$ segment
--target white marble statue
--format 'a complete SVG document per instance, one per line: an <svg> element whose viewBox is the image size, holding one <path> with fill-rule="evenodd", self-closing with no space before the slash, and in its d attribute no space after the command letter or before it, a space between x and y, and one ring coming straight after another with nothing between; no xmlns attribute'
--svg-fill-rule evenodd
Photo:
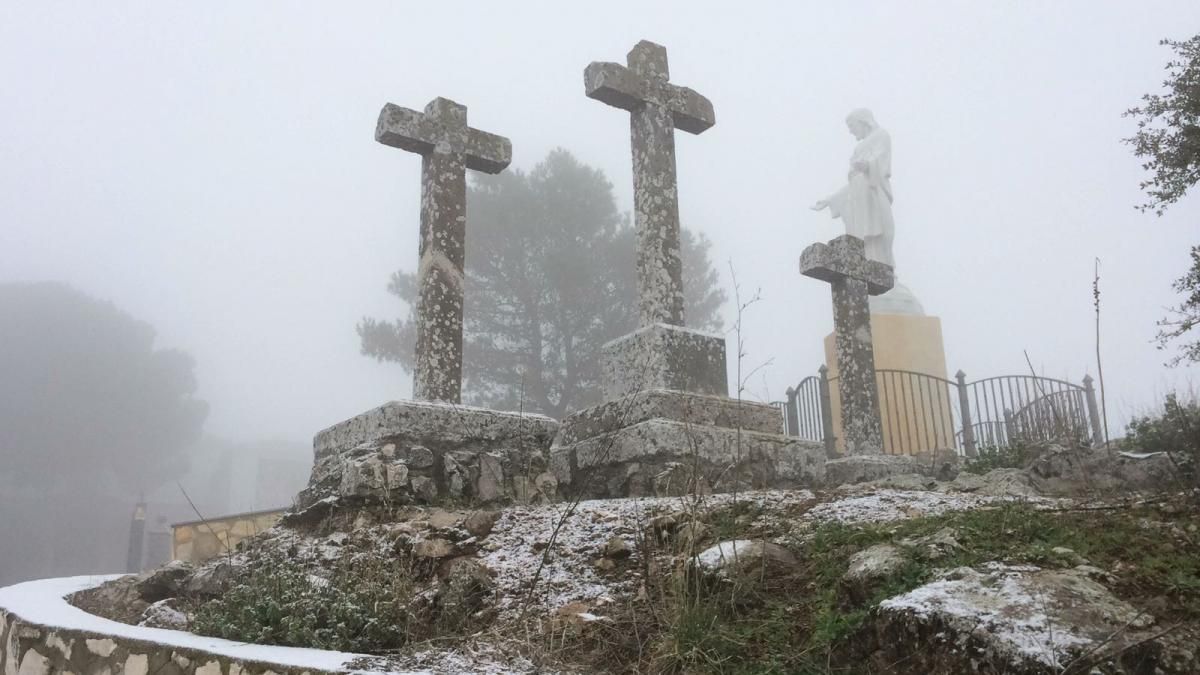
<svg viewBox="0 0 1200 675"><path fill-rule="evenodd" d="M832 216L844 220L846 233L864 239L867 257L895 267L892 245L894 234L894 222L891 207L893 196L890 180L891 172L891 143L889 133L880 127L868 109L856 109L846 117L847 127L858 141L851 156L847 184L835 193L813 205L814 211L829 208Z"/></svg>
<svg viewBox="0 0 1200 675"><path fill-rule="evenodd" d="M846 185L832 195L815 203L811 208L818 211L828 208L833 218L842 218L846 233L864 239L866 257L896 268L893 252L894 224L892 209L893 195L891 184L891 142L889 133L880 127L869 110L861 108L853 111L846 117L847 127L858 141L851 155ZM912 293L897 281L893 290L883 295L871 297L872 311L878 313L923 314L923 309Z"/></svg>

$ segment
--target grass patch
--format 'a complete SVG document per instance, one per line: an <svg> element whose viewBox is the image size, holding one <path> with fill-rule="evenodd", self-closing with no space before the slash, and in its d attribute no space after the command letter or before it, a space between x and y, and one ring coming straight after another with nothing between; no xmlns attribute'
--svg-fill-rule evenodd
<svg viewBox="0 0 1200 675"><path fill-rule="evenodd" d="M645 606L635 607L610 630L609 639L629 641L624 646L590 650L590 663L612 672L686 673L792 673L818 675L859 673L865 667L854 661L854 638L878 601L912 589L930 580L938 569L980 565L986 562L1032 563L1049 568L1075 566L1080 556L1117 577L1110 590L1137 607L1153 603L1153 613L1164 621L1200 621L1200 549L1188 527L1197 521L1197 513L1169 513L1149 507L1115 511L1062 512L1041 511L1022 502L885 524L861 525L823 524L788 545L801 561L795 569L755 571L734 581L699 580L683 566L651 586ZM935 553L921 546L909 548L910 561L882 583L861 603L850 602L840 585L851 555L872 545L926 537L946 528L952 529L959 546ZM708 524L726 540L746 530L746 518L756 507L739 505L710 515ZM1053 551L1060 547L1072 549L1077 555Z"/></svg>

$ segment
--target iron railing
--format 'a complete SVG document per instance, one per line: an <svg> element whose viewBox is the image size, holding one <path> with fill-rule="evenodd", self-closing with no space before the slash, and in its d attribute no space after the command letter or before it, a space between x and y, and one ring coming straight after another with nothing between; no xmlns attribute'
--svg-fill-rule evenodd
<svg viewBox="0 0 1200 675"><path fill-rule="evenodd" d="M914 371L883 369L876 371L884 449L888 454L911 454L935 450L950 450L975 458L980 448L1004 448L1020 442L1053 441L1101 445L1104 438L1091 376L1085 376L1081 385L1057 379L1031 375L998 376L969 383L961 370L953 380ZM830 457L839 451L835 429L840 426L840 403L835 380L823 365L815 375L804 378L797 386L787 389L787 400L779 403L784 415L787 434L823 443Z"/></svg>

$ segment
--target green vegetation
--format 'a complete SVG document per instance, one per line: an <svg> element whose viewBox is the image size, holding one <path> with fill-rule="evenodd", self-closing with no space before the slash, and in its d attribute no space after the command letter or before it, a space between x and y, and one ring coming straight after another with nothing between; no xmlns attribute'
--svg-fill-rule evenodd
<svg viewBox="0 0 1200 675"><path fill-rule="evenodd" d="M1036 450L1022 443L1015 443L1009 446L985 446L978 449L977 457L969 461L962 469L967 472L981 475L995 469L1006 468L1024 468L1029 461L1035 456Z"/></svg>
<svg viewBox="0 0 1200 675"><path fill-rule="evenodd" d="M991 561L1036 564L1047 568L1075 566L1078 556L1114 574L1113 592L1138 607L1154 603L1153 611L1162 621L1200 620L1200 548L1193 528L1197 514L1146 506L1127 510L1045 511L1021 502L996 507L884 524L861 525L825 524L796 537L787 547L801 556L798 567L767 566L746 572L734 581L701 580L681 567L672 574L658 574L659 584L648 588L647 598L599 633L574 646L578 657L586 652L588 662L616 672L693 673L784 673L817 674L861 672L854 639L877 602L927 583L939 569L978 565ZM841 580L853 554L877 543L898 543L929 536L949 528L958 545L932 550L926 546L907 547L910 561L855 602ZM753 508L738 505L711 513L705 520L716 532L724 529ZM1071 548L1073 555L1054 550L1059 547Z"/></svg>
<svg viewBox="0 0 1200 675"><path fill-rule="evenodd" d="M1123 449L1138 452L1167 452L1176 462L1180 472L1180 478L1200 487L1200 401L1193 397L1182 402L1174 392L1166 396L1162 413L1133 419L1127 427L1127 435L1121 442Z"/></svg>
<svg viewBox="0 0 1200 675"><path fill-rule="evenodd" d="M435 634L454 635L461 626L448 624L420 602L412 569L400 557L363 554L344 556L327 580L309 573L309 565L279 556L266 556L253 561L247 574L223 595L197 606L191 630L199 634L250 643L308 647L363 653L380 653Z"/></svg>

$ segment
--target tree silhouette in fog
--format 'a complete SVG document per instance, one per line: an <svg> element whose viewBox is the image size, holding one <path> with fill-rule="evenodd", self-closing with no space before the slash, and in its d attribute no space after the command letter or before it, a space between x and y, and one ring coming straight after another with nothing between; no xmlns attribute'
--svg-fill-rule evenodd
<svg viewBox="0 0 1200 675"><path fill-rule="evenodd" d="M196 386L191 357L181 351L154 349L155 329L113 306L58 283L0 284L0 475L25 486L54 486L88 493L106 486L130 493L152 489L186 469L185 448L198 438L209 408L194 397Z"/></svg>
<svg viewBox="0 0 1200 675"><path fill-rule="evenodd" d="M503 409L523 409L556 417L599 401L599 346L634 329L637 321L636 277L634 268L636 233L616 205L611 186L602 171L579 163L568 151L554 150L530 172L508 171L495 176L477 175L468 192L468 222L466 243L464 327L464 393L468 402ZM726 299L709 257L710 241L684 229L681 239L687 325L712 331L721 329L720 309ZM393 274L388 289L410 306L408 317L392 321L364 318L357 326L363 353L379 360L398 362L411 372L414 363L416 274L400 271Z"/></svg>

